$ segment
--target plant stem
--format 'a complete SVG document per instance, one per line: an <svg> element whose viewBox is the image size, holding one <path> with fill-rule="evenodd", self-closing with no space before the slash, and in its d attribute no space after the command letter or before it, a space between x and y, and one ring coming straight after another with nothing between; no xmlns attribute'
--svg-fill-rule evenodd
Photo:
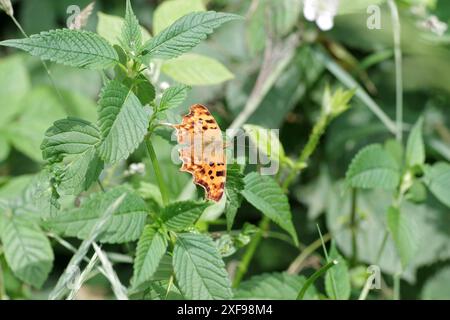
<svg viewBox="0 0 450 320"><path fill-rule="evenodd" d="M393 299L396 300L400 300L400 281L401 273L396 273L393 278L394 282L394 292Z"/></svg>
<svg viewBox="0 0 450 320"><path fill-rule="evenodd" d="M310 277L307 280L301 289L297 297L297 300L303 300L305 294L309 287L321 276L326 273L329 269L338 264L338 260L333 260L329 262L324 266L318 270Z"/></svg>
<svg viewBox="0 0 450 320"><path fill-rule="evenodd" d="M316 250L320 247L322 243L323 238L323 242L328 242L331 238L331 234L327 233L320 240L320 238L316 240L304 249L302 251L298 257L292 262L287 270L288 274L297 274L301 269L303 262Z"/></svg>
<svg viewBox="0 0 450 320"><path fill-rule="evenodd" d="M366 281L362 291L358 299L359 300L366 300L366 299L371 288L373 282L373 278L372 277L368 277L368 279Z"/></svg>
<svg viewBox="0 0 450 320"><path fill-rule="evenodd" d="M357 189L353 187L352 194L351 215L351 220L350 224L352 240L352 253L351 264L354 265L357 263L358 259L357 236L357 227L358 229L356 213L357 203Z"/></svg>
<svg viewBox="0 0 450 320"><path fill-rule="evenodd" d="M402 62L401 37L401 28L398 9L396 5L394 0L388 0L388 4L391 12L392 28L393 26L394 44L395 65L396 73L396 126L397 128L396 133L396 137L398 141L402 142L403 130L402 126L403 122L403 85Z"/></svg>
<svg viewBox="0 0 450 320"><path fill-rule="evenodd" d="M168 194L165 183L164 182L157 158L157 157L152 144L149 137L146 140L146 144L147 150L153 166L155 174L160 190L164 206L168 205L169 201Z"/></svg>
<svg viewBox="0 0 450 320"><path fill-rule="evenodd" d="M0 260L0 300L8 299L7 298L4 282L3 273L2 265ZM1 258L1 253L0 256Z"/></svg>
<svg viewBox="0 0 450 320"><path fill-rule="evenodd" d="M233 287L237 287L241 281L248 270L249 265L259 244L261 241L264 234L268 229L270 224L270 219L264 216L261 221L259 225L259 231L255 235L248 246L240 263L237 269L236 275L233 281Z"/></svg>

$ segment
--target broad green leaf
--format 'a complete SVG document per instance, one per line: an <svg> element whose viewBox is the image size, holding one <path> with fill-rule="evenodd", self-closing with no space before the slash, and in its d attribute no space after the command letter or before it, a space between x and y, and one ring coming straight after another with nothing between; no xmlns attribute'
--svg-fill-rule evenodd
<svg viewBox="0 0 450 320"><path fill-rule="evenodd" d="M169 1L164 1L156 8L153 19L153 31L155 35L159 34L162 31L168 27L177 20L182 17L190 13L195 12L206 11L205 5L203 4L203 0L171 0Z"/></svg>
<svg viewBox="0 0 450 320"><path fill-rule="evenodd" d="M152 226L147 225L144 230L139 240L136 251L136 255L134 265L133 286L136 287L145 282L151 280L157 270L161 260L165 253L168 245L166 237L160 232Z"/></svg>
<svg viewBox="0 0 450 320"><path fill-rule="evenodd" d="M390 139L384 142L384 149L395 159L399 167L403 166L404 156L404 150L403 146L398 140L394 139Z"/></svg>
<svg viewBox="0 0 450 320"><path fill-rule="evenodd" d="M400 178L399 166L394 158L380 145L376 144L364 147L353 159L346 174L346 179L350 186L358 188L372 188L395 189L398 185Z"/></svg>
<svg viewBox="0 0 450 320"><path fill-rule="evenodd" d="M126 0L126 8L125 21L121 30L122 42L123 46L129 51L132 52L137 53L140 48L142 44L142 37L141 28L138 20L133 11L130 0Z"/></svg>
<svg viewBox="0 0 450 320"><path fill-rule="evenodd" d="M425 170L425 182L427 186L434 196L444 204L450 208L450 199L449 195L450 185L450 164L446 163L440 162L431 166L427 166Z"/></svg>
<svg viewBox="0 0 450 320"><path fill-rule="evenodd" d="M133 93L137 96L142 105L147 105L151 103L155 98L156 93L154 87L151 83L145 76L141 74L135 79L126 78L123 82L128 88L132 89Z"/></svg>
<svg viewBox="0 0 450 320"><path fill-rule="evenodd" d="M334 242L329 253L329 259L338 261L337 265L327 271L325 278L325 287L327 295L332 299L337 300L347 300L350 298L351 290L350 277L348 268L347 263L343 257L339 253Z"/></svg>
<svg viewBox="0 0 450 320"><path fill-rule="evenodd" d="M169 88L164 91L162 97L160 101L159 110L161 111L169 109L178 107L187 97L188 94L190 90L190 87L183 85L177 85L179 86L174 86Z"/></svg>
<svg viewBox="0 0 450 320"><path fill-rule="evenodd" d="M233 74L223 65L217 60L204 56L196 54L185 54L177 58L165 61L162 66L161 71L176 81L180 83L192 86L211 85L219 84L234 78Z"/></svg>
<svg viewBox="0 0 450 320"><path fill-rule="evenodd" d="M98 123L102 137L102 141L99 147L99 153L103 160L108 163L114 163L125 159L137 148L144 138L147 132L151 110L149 107L143 107L138 99L130 89L118 82L113 80L107 83L102 91L99 103L99 118Z"/></svg>
<svg viewBox="0 0 450 320"><path fill-rule="evenodd" d="M425 149L422 130L423 124L423 118L419 118L419 119L412 129L407 142L406 153L406 163L409 167L420 166L425 163Z"/></svg>
<svg viewBox="0 0 450 320"><path fill-rule="evenodd" d="M40 288L47 278L52 268L54 258L52 249L49 241L43 232L33 222L28 220L25 217L13 216L4 218L1 238L7 263L18 278L27 283L35 287Z"/></svg>
<svg viewBox="0 0 450 320"><path fill-rule="evenodd" d="M118 57L116 52L113 48L106 40L94 33L86 31L63 29L58 29L30 36L29 38L0 41L0 45L18 48L44 60L50 60L62 64L75 67L93 69L106 69L115 65L118 61Z"/></svg>
<svg viewBox="0 0 450 320"><path fill-rule="evenodd" d="M219 13L212 11L206 12L198 12L189 14L175 21L171 26L167 28L145 44L142 53L146 60L158 58L165 59L175 58L189 51L196 46L217 28L229 21L242 18L237 15L225 13Z"/></svg>
<svg viewBox="0 0 450 320"><path fill-rule="evenodd" d="M265 274L257 275L241 283L235 291L234 299L279 300L293 300L297 298L298 293L305 283L307 279L303 276L293 275L286 273L267 273ZM307 291L304 298L305 300L312 299L316 299L317 295L315 287L312 285Z"/></svg>
<svg viewBox="0 0 450 320"><path fill-rule="evenodd" d="M106 14L98 11L98 16L97 33L108 41L112 45L120 45L120 37L125 21L123 18L117 16L111 15ZM144 41L148 41L151 37L147 30L141 27L142 39Z"/></svg>
<svg viewBox="0 0 450 320"><path fill-rule="evenodd" d="M51 163L64 161L62 170L59 174L60 186L64 192L74 195L86 190L97 180L103 168L103 163L99 157L96 150L96 146L100 141L100 132L95 126L87 121L75 118L69 118L56 121L47 131L41 146L44 160L48 160Z"/></svg>
<svg viewBox="0 0 450 320"><path fill-rule="evenodd" d="M8 141L6 135L1 132L0 133L0 162L4 161L8 156L10 152L10 146Z"/></svg>
<svg viewBox="0 0 450 320"><path fill-rule="evenodd" d="M12 120L21 110L21 106L20 102L30 89L30 82L27 70L21 57L15 55L8 58L0 59L0 74L3 75L0 79L0 99L2 106L2 115L0 118L0 127L2 127Z"/></svg>
<svg viewBox="0 0 450 320"><path fill-rule="evenodd" d="M244 176L242 173L241 167L236 164L227 166L227 182L225 188L225 193L227 201L225 208L225 212L227 223L227 229L230 231L234 222L237 211L240 206L242 201L242 197L241 192L244 188L245 185L243 180Z"/></svg>
<svg viewBox="0 0 450 320"><path fill-rule="evenodd" d="M231 283L226 270L225 265L218 252L216 247L211 239L207 235L183 233L178 235L173 254L173 263L175 275L178 285L182 293L185 298L195 300L208 299L221 300L232 298Z"/></svg>
<svg viewBox="0 0 450 320"><path fill-rule="evenodd" d="M285 153L282 145L279 140L278 134L275 133L273 129L268 129L255 125L247 124L243 126L245 131L249 137L252 144L253 150L250 151L256 155L259 151L259 154L268 157L265 161L263 159L263 164L274 161L280 163L283 158L285 158Z"/></svg>
<svg viewBox="0 0 450 320"><path fill-rule="evenodd" d="M450 292L448 284L450 283L450 267L447 266L442 268L430 277L426 278L426 282L422 289L421 298L427 300L450 300Z"/></svg>
<svg viewBox="0 0 450 320"><path fill-rule="evenodd" d="M415 226L411 222L406 216L407 212L402 213L399 209L394 207L389 207L387 214L387 224L392 236L403 267L405 268L411 261L414 257L418 246L418 239L417 241Z"/></svg>
<svg viewBox="0 0 450 320"><path fill-rule="evenodd" d="M82 240L88 237L93 227L108 207L123 194L126 194L125 198L114 212L112 218L108 221L103 234L99 237L99 241L105 243L122 243L138 239L144 228L147 216L147 208L145 202L136 194L125 187L117 187L104 193L95 193L78 208L64 212L50 219L47 224L50 229L63 235L69 237L77 237Z"/></svg>
<svg viewBox="0 0 450 320"><path fill-rule="evenodd" d="M170 204L162 210L161 215L161 219L166 227L170 230L175 231L182 231L193 225L198 219L202 214L205 209L210 205L206 202L183 201L185 202L176 202Z"/></svg>
<svg viewBox="0 0 450 320"><path fill-rule="evenodd" d="M245 189L241 192L247 201L269 218L290 234L297 246L298 243L298 238L293 223L289 203L287 197L277 183L270 176L262 176L257 173L253 172L244 177Z"/></svg>
<svg viewBox="0 0 450 320"><path fill-rule="evenodd" d="M47 129L56 121L67 116L59 99L52 88L46 87L37 87L28 93L21 102L21 107L22 111L20 115L16 120L5 125L5 133L12 144L15 148L27 156L36 161L41 162L42 158L40 146L43 138Z"/></svg>

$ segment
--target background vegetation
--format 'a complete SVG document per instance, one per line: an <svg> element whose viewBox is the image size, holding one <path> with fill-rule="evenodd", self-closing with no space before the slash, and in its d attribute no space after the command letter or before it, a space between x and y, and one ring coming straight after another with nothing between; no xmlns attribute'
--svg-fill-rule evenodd
<svg viewBox="0 0 450 320"><path fill-rule="evenodd" d="M326 32L304 18L300 0L182 0L155 1L133 0L132 5L141 25L144 40L159 33L185 13L207 9L241 15L245 19L224 24L191 52L181 57L153 64L150 74L158 99L166 87L182 84L191 87L181 105L164 115L170 121L176 123L192 103L208 105L222 129L253 125L268 128L279 128L282 147L282 171L278 177L280 197L288 196L289 208L278 208L278 223L270 223L260 212L266 210L250 200L243 190L244 198L209 207L195 227L200 232L209 232L223 258L237 298L295 299L308 277L334 259L340 262L306 292L308 298L355 299L450 299L450 165L450 116L450 34L444 24L450 22L450 2L445 0L411 0L393 1L341 0L332 29ZM46 130L57 120L70 114L95 123L97 103L105 75L97 71L47 63L51 78L39 59L11 48L0 47L0 195L4 215L14 202L13 214L46 215L39 207L26 205L27 188L40 180L39 172L47 165L42 156L41 146ZM15 269L5 255L5 235L0 222L0 298L31 299L58 297L58 280L87 235L80 235L79 227L71 225L64 230L42 227L50 243L44 265L35 266L39 270L51 270L49 275L36 273L30 278L27 270ZM129 286L137 244L132 241L110 241L97 250L101 262L90 260L94 250L84 253L82 281L70 294L79 298L121 298L121 283ZM131 185L154 213L163 205L157 179L143 144L125 161L106 166L100 178L105 189L124 184ZM13 0L14 16L27 34L65 27L72 12L67 10L74 0ZM171 201L202 198L202 191L191 186L190 175L179 172L179 166L170 161L172 146L169 130L161 129L151 138ZM125 1L97 1L84 29L94 31L115 45L125 11ZM180 292L163 281L156 286L128 292L130 298L181 298ZM0 40L23 38L18 28L5 13L0 12ZM367 6L377 4L381 9L381 29L367 29ZM382 289L367 291L367 267L371 265L379 266ZM80 201L102 188L96 184L76 197L59 199L69 206L80 207ZM230 220L230 204L238 207L231 233L226 231ZM109 273L102 252L114 266L114 272ZM396 6L399 12L400 28L392 17ZM83 8L91 1L77 0L76 4ZM402 36L395 47L395 30ZM287 226L291 214L294 230Z"/></svg>

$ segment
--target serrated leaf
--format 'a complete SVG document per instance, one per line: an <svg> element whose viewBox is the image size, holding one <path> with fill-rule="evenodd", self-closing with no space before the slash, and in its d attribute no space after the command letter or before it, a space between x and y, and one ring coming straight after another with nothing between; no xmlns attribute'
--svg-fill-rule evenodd
<svg viewBox="0 0 450 320"><path fill-rule="evenodd" d="M43 154L43 158L51 163L59 162L65 160L63 164L62 172L59 173L60 187L66 193L73 194L77 194L88 189L97 179L103 167L103 163L96 152L96 146L100 141L100 134L98 129L92 124L86 121L75 118L69 118L56 121L53 126L48 129L45 136L41 147Z"/></svg>
<svg viewBox="0 0 450 320"><path fill-rule="evenodd" d="M225 212L227 223L227 229L231 230L237 211L240 206L242 201L242 197L241 192L244 188L245 184L243 180L244 176L242 173L241 167L236 164L227 166L227 182L225 188L225 192L227 200L225 207Z"/></svg>
<svg viewBox="0 0 450 320"><path fill-rule="evenodd" d="M288 199L278 184L269 176L262 176L254 172L253 172L244 177L245 189L241 192L247 201L278 225L290 234L297 246L298 243L298 238L293 223Z"/></svg>
<svg viewBox="0 0 450 320"><path fill-rule="evenodd" d="M405 217L405 212L401 213L399 209L394 207L389 207L387 214L387 222L388 228L393 238L395 246L400 257L401 263L404 268L409 264L412 259L413 259L418 247L418 242L415 236L416 232L415 227L410 220Z"/></svg>
<svg viewBox="0 0 450 320"><path fill-rule="evenodd" d="M379 144L375 144L366 147L359 152L353 159L346 174L346 180L351 187L362 188L373 188L394 189L398 186L400 178L399 166L394 158Z"/></svg>
<svg viewBox="0 0 450 320"><path fill-rule="evenodd" d="M347 263L343 257L339 253L334 242L329 253L329 259L338 261L337 265L327 271L325 278L325 287L327 295L332 299L339 300L349 300L351 292L351 287L349 271Z"/></svg>
<svg viewBox="0 0 450 320"><path fill-rule="evenodd" d="M106 69L115 65L118 61L118 57L116 52L108 42L97 34L87 31L63 29L57 29L30 36L29 38L8 40L0 42L0 45L17 48L25 51L44 60L50 60L65 65L82 68L97 69Z"/></svg>
<svg viewBox="0 0 450 320"><path fill-rule="evenodd" d="M204 5L202 0L171 0L169 1L164 1L156 8L153 19L153 31L156 36L158 34L162 31L168 27L177 20L182 17L190 13L195 12L206 11L205 5Z"/></svg>
<svg viewBox="0 0 450 320"><path fill-rule="evenodd" d="M165 236L152 226L148 225L145 228L139 240L136 251L136 256L134 264L133 287L136 287L145 282L151 280L157 270L161 260L165 254L168 244Z"/></svg>
<svg viewBox="0 0 450 320"><path fill-rule="evenodd" d="M251 277L249 280L243 281L235 291L234 299L279 300L293 300L297 298L298 293L305 283L307 279L303 276L293 275L286 273L267 273ZM316 290L314 286L310 286L305 295L304 300L315 299L317 295Z"/></svg>
<svg viewBox="0 0 450 320"><path fill-rule="evenodd" d="M170 230L175 231L182 231L189 227L191 227L200 217L205 209L209 206L209 203L203 202L183 201L185 202L178 202L172 203L167 206L162 210L161 215L161 219L166 227Z"/></svg>
<svg viewBox="0 0 450 320"><path fill-rule="evenodd" d="M120 45L120 36L125 23L124 19L118 16L110 15L100 12L98 12L98 16L97 33L105 39L112 45ZM148 41L151 37L148 31L142 27L140 27L141 32L143 41Z"/></svg>
<svg viewBox="0 0 450 320"><path fill-rule="evenodd" d="M80 239L85 239L90 233L93 227L108 207L123 194L126 194L125 198L114 212L112 218L108 221L104 231L99 238L99 241L105 243L122 243L136 240L141 235L145 225L147 216L147 208L145 202L135 193L124 187L117 187L104 193L96 193L82 204L80 208L75 209L63 212L47 221L47 226L52 230L68 237L76 237Z"/></svg>
<svg viewBox="0 0 450 320"><path fill-rule="evenodd" d="M179 86L174 86L169 88L164 91L162 97L160 101L159 110L161 111L169 109L178 107L187 97L188 94L190 90L190 87L183 85L177 85Z"/></svg>
<svg viewBox="0 0 450 320"><path fill-rule="evenodd" d="M122 37L122 44L125 48L131 52L137 53L142 44L142 35L140 27L139 22L133 11L130 0L126 0L126 9L125 20L122 29L121 33Z"/></svg>
<svg viewBox="0 0 450 320"><path fill-rule="evenodd" d="M15 55L0 60L0 74L8 76L0 77L0 101L2 101L2 115L0 118L0 128L12 121L17 114L22 110L20 102L30 89L30 81L27 69L22 58Z"/></svg>
<svg viewBox="0 0 450 320"><path fill-rule="evenodd" d="M144 138L147 132L151 110L149 107L143 107L139 100L131 90L117 81L109 81L102 91L99 103L99 116L98 125L101 131L102 139L98 151L103 160L108 163L114 163L125 159L137 148Z"/></svg>
<svg viewBox="0 0 450 320"><path fill-rule="evenodd" d="M54 258L52 249L49 241L43 232L32 221L28 221L25 217L14 216L3 219L3 230L1 237L5 255L8 264L16 276L23 281L38 288L42 286L52 268Z"/></svg>
<svg viewBox="0 0 450 320"><path fill-rule="evenodd" d="M218 252L216 247L211 239L205 235L184 233L186 234L179 234L175 246L173 256L173 263L175 275L179 288L185 298L194 300L207 299L221 300L232 298L231 283L225 268L225 265Z"/></svg>
<svg viewBox="0 0 450 320"><path fill-rule="evenodd" d="M448 163L440 162L425 168L425 183L429 189L437 199L450 208L450 199L449 195L450 185L450 166Z"/></svg>
<svg viewBox="0 0 450 320"><path fill-rule="evenodd" d="M177 58L165 61L161 67L161 71L176 81L190 86L213 85L219 84L234 78L234 75L223 65L217 60L197 54L185 54Z"/></svg>
<svg viewBox="0 0 450 320"><path fill-rule="evenodd" d="M240 16L226 13L220 13L212 11L206 12L198 12L189 14L177 20L170 26L145 44L144 44L142 53L145 60L158 58L165 59L175 58L189 51L196 46L217 28L227 22L241 18Z"/></svg>
<svg viewBox="0 0 450 320"><path fill-rule="evenodd" d="M425 162L425 145L424 145L422 129L423 125L423 118L420 118L414 126L408 138L406 150L406 164L410 167L423 165Z"/></svg>
<svg viewBox="0 0 450 320"><path fill-rule="evenodd" d="M138 98L142 105L149 105L155 98L156 93L154 87L151 83L145 76L141 74L134 79L126 78L123 82L127 87L131 89Z"/></svg>

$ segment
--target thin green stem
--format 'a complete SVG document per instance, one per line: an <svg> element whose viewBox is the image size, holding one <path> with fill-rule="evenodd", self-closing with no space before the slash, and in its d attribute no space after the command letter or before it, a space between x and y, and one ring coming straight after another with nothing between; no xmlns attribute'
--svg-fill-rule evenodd
<svg viewBox="0 0 450 320"><path fill-rule="evenodd" d="M251 261L262 239L265 232L269 229L270 223L270 219L264 216L261 221L259 225L259 231L255 235L248 246L240 263L237 269L237 271L233 281L233 287L237 287L247 272Z"/></svg>
<svg viewBox="0 0 450 320"><path fill-rule="evenodd" d="M324 266L318 270L310 277L307 280L301 289L297 297L297 300L303 300L305 294L308 289L319 277L323 275L331 268L338 264L338 260L333 260L329 262Z"/></svg>
<svg viewBox="0 0 450 320"><path fill-rule="evenodd" d="M403 121L403 85L402 62L401 37L401 28L399 14L397 6L394 0L388 0L389 7L391 12L392 28L393 26L394 44L395 67L396 73L396 126L397 128L396 133L396 137L398 141L402 142L403 132L403 127L402 129Z"/></svg>
<svg viewBox="0 0 450 320"><path fill-rule="evenodd" d="M323 239L323 242L328 242L331 238L331 234L327 233L327 234L323 235L322 239L321 238L318 239L313 242L305 248L302 251L298 257L292 262L287 270L288 273L292 274L296 274L300 271L303 264L306 259L315 251L322 245L322 241Z"/></svg>
<svg viewBox="0 0 450 320"><path fill-rule="evenodd" d="M1 263L1 260L0 262L0 300L3 300L7 298L5 286L4 281L3 275L3 271ZM1 258L1 254L0 252L0 256Z"/></svg>
<svg viewBox="0 0 450 320"><path fill-rule="evenodd" d="M169 201L169 199L167 189L160 169L158 160L152 144L149 136L147 139L146 137L146 145L149 157L150 157L154 170L155 174L159 187L161 193L162 199L164 206L168 205Z"/></svg>
<svg viewBox="0 0 450 320"><path fill-rule="evenodd" d="M400 300L400 287L401 273L396 273L393 278L394 282L393 299L396 300Z"/></svg>
<svg viewBox="0 0 450 320"><path fill-rule="evenodd" d="M356 214L357 204L357 189L353 187L352 194L351 216L351 220L350 224L352 240L352 256L351 260L352 266L356 264L358 260L357 236L358 227L358 223Z"/></svg>
<svg viewBox="0 0 450 320"><path fill-rule="evenodd" d="M361 293L358 299L359 300L366 300L366 299L371 288L373 283L373 278L370 276L369 276L365 283L365 284Z"/></svg>

